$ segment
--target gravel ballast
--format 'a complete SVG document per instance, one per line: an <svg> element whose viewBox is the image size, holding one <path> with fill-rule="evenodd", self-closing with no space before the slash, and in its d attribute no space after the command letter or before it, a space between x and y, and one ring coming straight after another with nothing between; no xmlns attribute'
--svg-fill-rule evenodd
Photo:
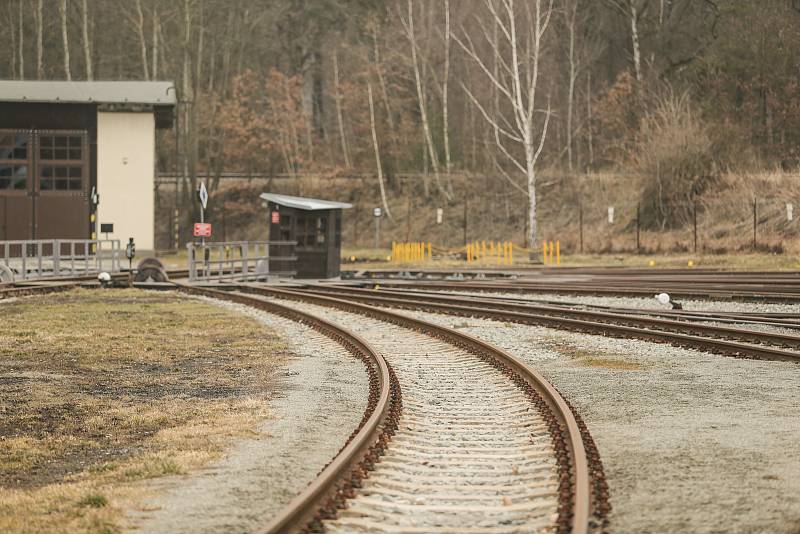
<svg viewBox="0 0 800 534"><path fill-rule="evenodd" d="M544 374L571 401L585 420L601 454L611 493L611 532L744 532L797 533L800 529L800 389L798 383L800 368L797 364L737 359L643 341L617 339L486 320L402 311L477 336L520 357Z"/></svg>
<svg viewBox="0 0 800 534"><path fill-rule="evenodd" d="M154 495L140 510L131 514L132 523L143 532L171 533L190 532L252 532L260 527L312 481L318 473L338 452L363 416L369 389L368 377L363 363L336 343L306 326L280 317L240 305L205 299L209 302L242 312L273 328L285 339L293 353L284 371L282 383L269 403L271 418L260 428L257 436L240 442L222 458L202 471L188 476L163 478L153 484Z"/></svg>

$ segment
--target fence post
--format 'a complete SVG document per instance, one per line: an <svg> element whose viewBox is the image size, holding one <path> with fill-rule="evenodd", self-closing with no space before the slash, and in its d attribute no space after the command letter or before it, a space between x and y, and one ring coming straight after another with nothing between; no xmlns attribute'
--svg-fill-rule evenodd
<svg viewBox="0 0 800 534"><path fill-rule="evenodd" d="M753 251L756 252L757 248L757 200L755 197L753 200Z"/></svg>
<svg viewBox="0 0 800 534"><path fill-rule="evenodd" d="M696 200L693 199L693 207L692 205L693 211L693 248L695 255L697 252L697 246L698 242L697 231L697 209Z"/></svg>
<svg viewBox="0 0 800 534"><path fill-rule="evenodd" d="M582 202L579 202L579 247L580 253L583 253L583 215Z"/></svg>
<svg viewBox="0 0 800 534"><path fill-rule="evenodd" d="M640 251L640 204L641 203L637 202L636 211L636 252L639 253Z"/></svg>

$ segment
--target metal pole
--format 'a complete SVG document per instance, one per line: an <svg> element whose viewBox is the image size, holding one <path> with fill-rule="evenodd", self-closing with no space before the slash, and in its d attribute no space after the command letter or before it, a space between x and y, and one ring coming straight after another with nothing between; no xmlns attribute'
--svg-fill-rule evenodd
<svg viewBox="0 0 800 534"><path fill-rule="evenodd" d="M380 218L382 217L374 217L375 221L375 237L374 248L377 249L379 248L380 236Z"/></svg>
<svg viewBox="0 0 800 534"><path fill-rule="evenodd" d="M638 253L640 250L640 203L637 202L636 213L636 252Z"/></svg>
<svg viewBox="0 0 800 534"><path fill-rule="evenodd" d="M695 253L697 253L697 245L698 241L697 232L697 209L696 202L697 201L693 200L693 242L694 244L693 248Z"/></svg>
<svg viewBox="0 0 800 534"><path fill-rule="evenodd" d="M754 198L753 203L753 251L755 252L757 248L757 200L758 199Z"/></svg>
<svg viewBox="0 0 800 534"><path fill-rule="evenodd" d="M467 190L468 184L466 177L464 179L464 191L463 214L463 239L465 246L465 248L468 243L468 221L467 217L468 211Z"/></svg>
<svg viewBox="0 0 800 534"><path fill-rule="evenodd" d="M583 214L582 203L583 202L579 203L579 234L580 252L583 253Z"/></svg>

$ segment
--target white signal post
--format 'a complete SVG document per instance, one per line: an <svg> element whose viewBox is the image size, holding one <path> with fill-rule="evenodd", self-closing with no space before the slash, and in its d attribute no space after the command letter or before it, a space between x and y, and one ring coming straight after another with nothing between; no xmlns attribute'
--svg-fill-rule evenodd
<svg viewBox="0 0 800 534"><path fill-rule="evenodd" d="M205 223L204 218L204 212L207 206L208 198L208 193L204 182L201 182L198 191L198 195L200 202L201 206L200 215L200 223L203 224ZM201 237L201 244L204 245L205 243L205 232Z"/></svg>
<svg viewBox="0 0 800 534"><path fill-rule="evenodd" d="M373 209L373 214L375 221L375 249L379 249L380 235L380 219L382 215L382 210L379 206Z"/></svg>

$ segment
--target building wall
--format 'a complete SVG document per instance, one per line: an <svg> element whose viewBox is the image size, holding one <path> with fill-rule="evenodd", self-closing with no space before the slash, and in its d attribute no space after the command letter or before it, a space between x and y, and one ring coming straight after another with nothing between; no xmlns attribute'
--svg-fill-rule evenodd
<svg viewBox="0 0 800 534"><path fill-rule="evenodd" d="M154 188L155 124L154 113L98 112L97 123L97 191L100 196L97 225L98 237L102 239L106 234L99 233L102 223L114 223L114 232L108 238L119 239L124 247L130 237L134 238L137 249L137 257L141 257L143 251L154 251Z"/></svg>

